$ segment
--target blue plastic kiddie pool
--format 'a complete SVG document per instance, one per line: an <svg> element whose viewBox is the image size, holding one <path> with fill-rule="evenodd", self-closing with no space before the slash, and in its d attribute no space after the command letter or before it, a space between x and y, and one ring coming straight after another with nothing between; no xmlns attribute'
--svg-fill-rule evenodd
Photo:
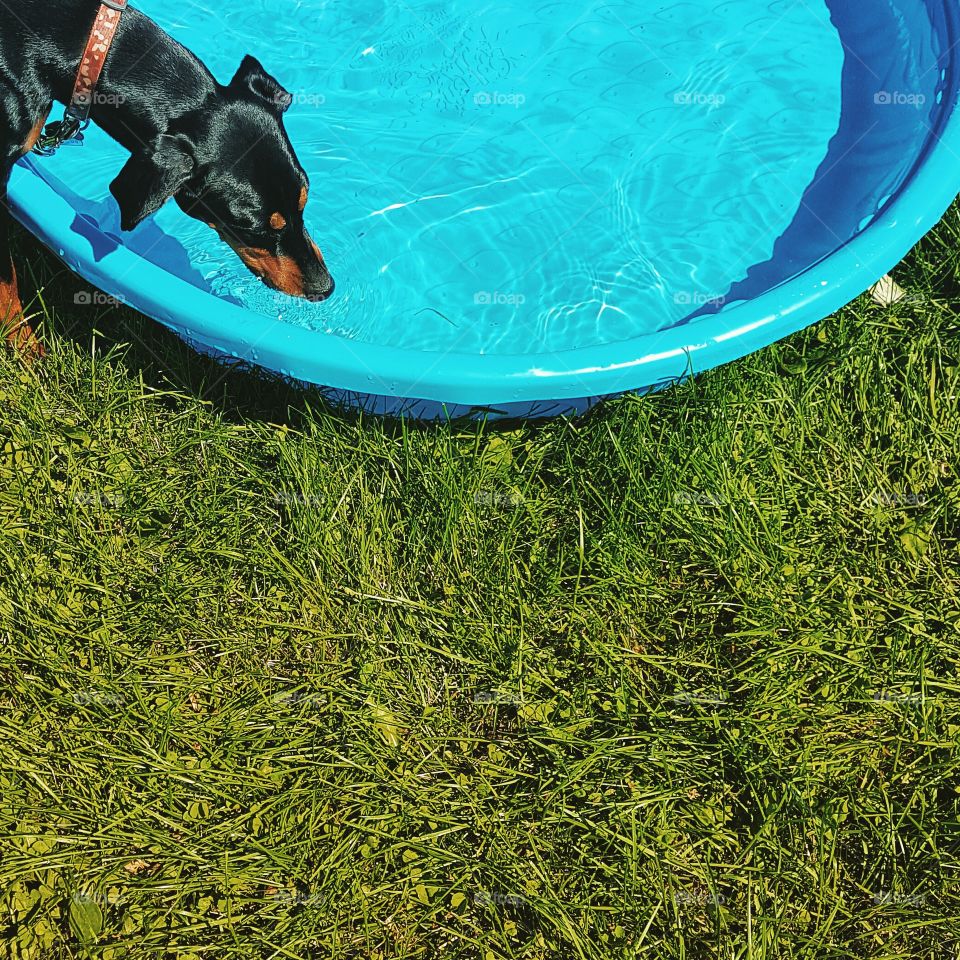
<svg viewBox="0 0 960 960"><path fill-rule="evenodd" d="M144 0L139 7L199 55L222 82L228 82L245 53L255 53L295 97L285 123L313 185L306 218L337 283L336 294L323 304L294 300L264 288L210 230L169 204L132 233L122 234L108 186L124 162L125 151L92 128L84 146L21 162L10 184L14 214L86 279L169 327L202 351L246 361L387 411L545 413L582 408L590 398L656 387L740 357L820 319L856 296L889 270L940 217L960 190L956 0L550 0L404 0L259 0L254 4L169 4Z"/></svg>

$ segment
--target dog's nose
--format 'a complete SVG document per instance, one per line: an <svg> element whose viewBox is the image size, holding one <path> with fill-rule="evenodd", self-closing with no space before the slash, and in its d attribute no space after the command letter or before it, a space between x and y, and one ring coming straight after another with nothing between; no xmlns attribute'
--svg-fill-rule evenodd
<svg viewBox="0 0 960 960"><path fill-rule="evenodd" d="M325 281L307 290L307 298L315 302L322 302L328 299L333 293L335 289L335 283L332 277L328 274Z"/></svg>

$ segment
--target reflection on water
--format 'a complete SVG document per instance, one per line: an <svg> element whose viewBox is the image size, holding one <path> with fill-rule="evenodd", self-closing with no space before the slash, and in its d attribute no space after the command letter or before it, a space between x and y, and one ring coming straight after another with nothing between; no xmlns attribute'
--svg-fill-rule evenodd
<svg viewBox="0 0 960 960"><path fill-rule="evenodd" d="M261 0L243 8L191 4L188 16L156 0L139 5L200 55L223 82L229 79L245 52L256 52L295 96L286 124L313 182L307 220L337 281L337 294L324 304L307 304L273 293L253 278L211 232L170 205L123 240L131 249L195 284L271 317L358 340L437 351L535 353L616 341L666 327L776 283L843 243L883 198L851 182L846 206L829 177L834 149L855 146L869 113L841 125L841 88L863 92L864 78L845 73L840 33L856 36L859 11L868 2L895 20L894 0L871 0L841 9L844 0L710 0L640 5L600 0L557 0L532 6L524 0L417 0L395 5L376 0L302 0L292 17L288 0ZM43 170L84 193L74 228L89 239L95 258L107 257L120 232L108 185L124 161L124 151L91 129L86 146L43 162ZM876 122L922 129L930 111L905 115L890 107ZM878 168L877 150L861 148L881 189L904 173ZM934 91L939 78L899 72L890 82Z"/></svg>

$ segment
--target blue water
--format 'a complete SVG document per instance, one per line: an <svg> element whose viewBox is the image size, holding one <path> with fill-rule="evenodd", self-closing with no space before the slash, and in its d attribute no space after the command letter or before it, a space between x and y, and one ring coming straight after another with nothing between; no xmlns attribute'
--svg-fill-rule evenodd
<svg viewBox="0 0 960 960"><path fill-rule="evenodd" d="M704 306L718 306L753 265L769 260L778 237L789 227L840 123L843 50L824 0L710 0L632 3L568 0L538 4L523 0L352 0L260 0L250 5L184 6L145 0L138 5L199 54L225 83L245 53L253 51L296 97L286 124L313 184L307 219L338 285L335 297L321 305L294 301L263 288L209 230L167 205L156 223L183 244L196 281L271 317L359 340L440 351L528 354L617 341L676 324ZM72 182L82 165L87 195L107 198L107 185L124 158L120 149L96 133L81 151L65 151L50 164L69 163ZM150 258L148 243L133 246Z"/></svg>

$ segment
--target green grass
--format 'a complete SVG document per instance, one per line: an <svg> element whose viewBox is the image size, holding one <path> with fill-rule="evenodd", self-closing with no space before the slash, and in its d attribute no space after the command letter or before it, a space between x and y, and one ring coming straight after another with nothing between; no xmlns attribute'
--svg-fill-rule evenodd
<svg viewBox="0 0 960 960"><path fill-rule="evenodd" d="M910 297L887 309L865 297L790 340L657 396L620 398L573 422L422 427L339 413L312 394L200 359L159 327L127 310L73 305L83 283L21 236L22 286L37 284L47 359L31 368L4 354L0 375L0 956L22 958L678 958L955 958L960 948L960 484L960 222L956 208L894 274Z"/></svg>

